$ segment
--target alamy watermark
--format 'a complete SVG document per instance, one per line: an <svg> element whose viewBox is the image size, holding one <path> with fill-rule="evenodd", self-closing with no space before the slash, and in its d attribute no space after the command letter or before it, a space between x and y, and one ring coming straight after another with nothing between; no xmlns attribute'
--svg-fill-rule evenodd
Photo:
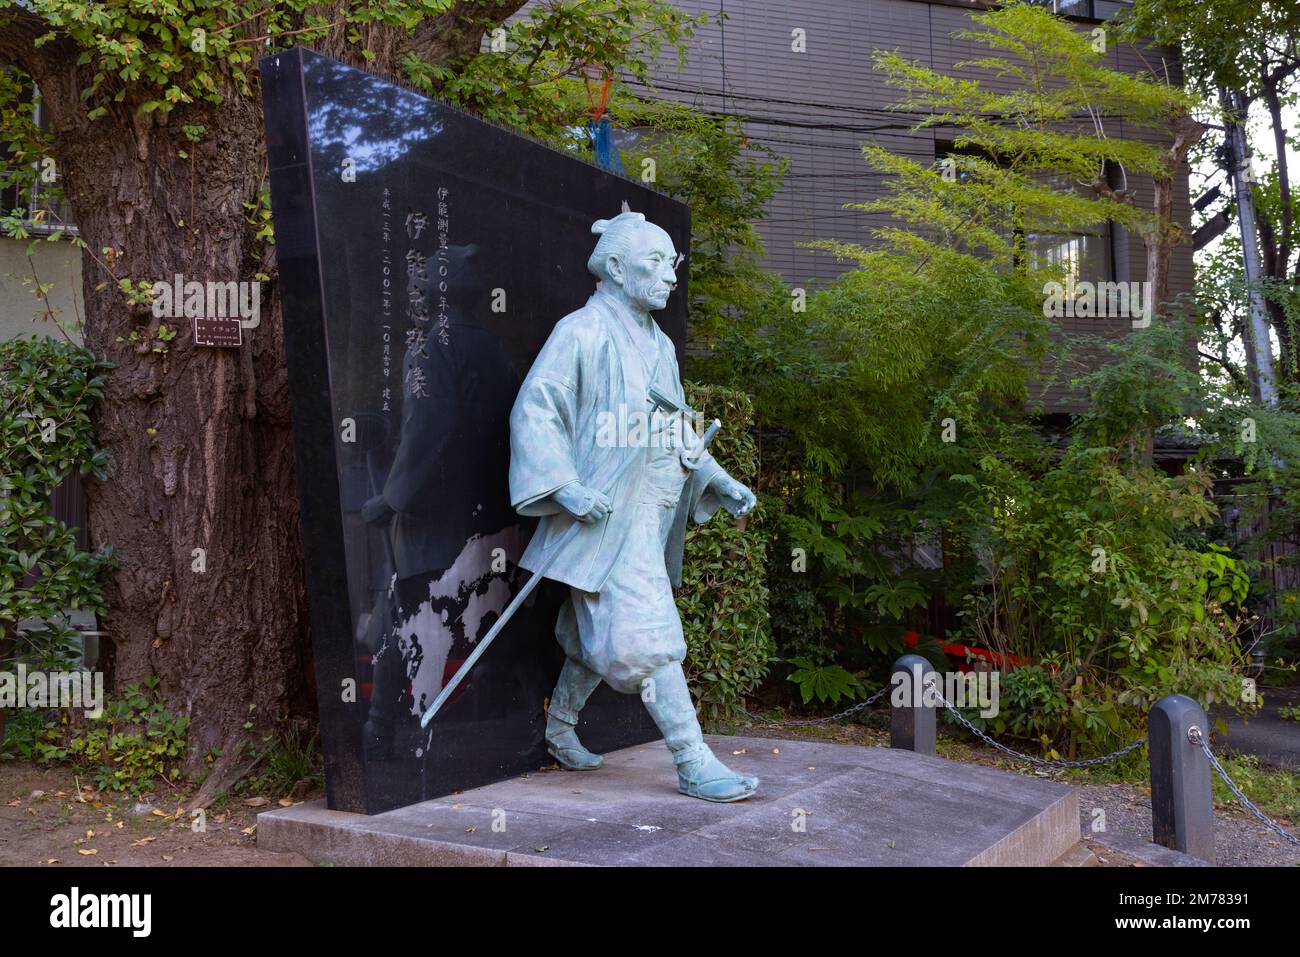
<svg viewBox="0 0 1300 957"><path fill-rule="evenodd" d="M696 437L691 424L693 418L685 411L666 412L661 410L650 412L630 408L620 403L617 412L605 411L598 413L596 419L596 446L600 448L639 448L654 447L679 448L685 443L689 444ZM691 436L683 438L689 429Z"/></svg>
<svg viewBox="0 0 1300 957"><path fill-rule="evenodd" d="M102 714L104 705L104 673L97 671L30 671L20 662L13 672L0 672L0 708L34 709L55 708L81 708L89 718L97 718Z"/></svg>
<svg viewBox="0 0 1300 957"><path fill-rule="evenodd" d="M255 329L260 323L261 282L257 281L230 281L226 282L187 280L178 272L171 281L154 282L151 290L153 315L158 318L238 318L243 329Z"/></svg>
<svg viewBox="0 0 1300 957"><path fill-rule="evenodd" d="M1133 328L1140 329L1150 326L1153 305L1150 282L1078 281L1070 278L1064 283L1053 281L1045 283L1042 290L1044 296L1043 313L1046 318L1126 318L1131 320Z"/></svg>
<svg viewBox="0 0 1300 957"><path fill-rule="evenodd" d="M913 665L909 671L897 671L891 675L891 708L940 707L939 689L942 685L942 698L955 708L978 708L981 719L995 717L999 712L1000 684L1000 671L945 672L941 677L936 671L923 675L920 665Z"/></svg>

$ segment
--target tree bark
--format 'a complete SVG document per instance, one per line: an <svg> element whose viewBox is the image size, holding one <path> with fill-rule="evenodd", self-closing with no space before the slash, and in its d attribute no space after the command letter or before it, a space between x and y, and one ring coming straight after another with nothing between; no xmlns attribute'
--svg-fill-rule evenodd
<svg viewBox="0 0 1300 957"><path fill-rule="evenodd" d="M1146 253L1146 276L1154 305L1153 312L1159 313L1165 310L1170 300L1170 282L1169 273L1173 247L1185 239L1185 232L1174 217L1174 194L1176 173L1185 163L1188 152L1204 136L1205 128L1189 114L1181 113L1171 118L1172 139L1168 152L1168 160L1162 173L1153 176L1154 193L1153 208L1156 218L1154 227L1143 236Z"/></svg>

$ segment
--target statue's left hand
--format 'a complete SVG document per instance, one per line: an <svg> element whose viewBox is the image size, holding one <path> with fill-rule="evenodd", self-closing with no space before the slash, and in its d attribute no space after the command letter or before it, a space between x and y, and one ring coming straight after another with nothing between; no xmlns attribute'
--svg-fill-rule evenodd
<svg viewBox="0 0 1300 957"><path fill-rule="evenodd" d="M738 518L750 512L756 504L756 496L748 487L725 473L721 473L710 485L715 493L722 501L723 506L729 513Z"/></svg>

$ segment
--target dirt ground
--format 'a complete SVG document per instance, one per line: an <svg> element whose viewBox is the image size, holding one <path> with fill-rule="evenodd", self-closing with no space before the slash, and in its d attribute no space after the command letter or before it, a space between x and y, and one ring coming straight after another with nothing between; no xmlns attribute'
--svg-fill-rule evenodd
<svg viewBox="0 0 1300 957"><path fill-rule="evenodd" d="M72 768L44 768L23 760L0 763L0 866L230 866L243 867L306 866L310 863L297 854L282 854L256 850L256 815L260 810L321 796L309 792L290 798L268 795L239 799L209 809L201 823L185 810L186 792L179 790L142 799L123 798L111 799L79 780Z"/></svg>

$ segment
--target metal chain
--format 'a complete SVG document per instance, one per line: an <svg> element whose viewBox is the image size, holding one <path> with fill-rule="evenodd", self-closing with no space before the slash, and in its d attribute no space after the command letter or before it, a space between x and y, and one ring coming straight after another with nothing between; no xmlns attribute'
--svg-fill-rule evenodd
<svg viewBox="0 0 1300 957"><path fill-rule="evenodd" d="M746 710L744 714L756 721L772 725L785 726L803 726L820 725L843 719L859 712L873 704L877 701L890 689L891 685L887 684L865 700L837 714L817 719L772 719L756 715Z"/></svg>
<svg viewBox="0 0 1300 957"><path fill-rule="evenodd" d="M1300 839L1290 833L1274 822L1257 807L1241 790L1230 777L1210 749L1204 734L1196 727L1189 729L1188 736L1192 743L1199 745L1212 766L1241 803L1249 809L1253 815L1269 828L1294 845L1300 846Z"/></svg>
<svg viewBox="0 0 1300 957"><path fill-rule="evenodd" d="M933 688L935 695L947 710L967 729L990 746L1009 755L1040 767L1061 768L1079 768L1103 764L1136 750L1147 743L1147 738L1143 737L1119 750L1097 757L1074 761L1055 761L1022 753L1000 743L977 728L955 708L947 702L937 688Z"/></svg>

